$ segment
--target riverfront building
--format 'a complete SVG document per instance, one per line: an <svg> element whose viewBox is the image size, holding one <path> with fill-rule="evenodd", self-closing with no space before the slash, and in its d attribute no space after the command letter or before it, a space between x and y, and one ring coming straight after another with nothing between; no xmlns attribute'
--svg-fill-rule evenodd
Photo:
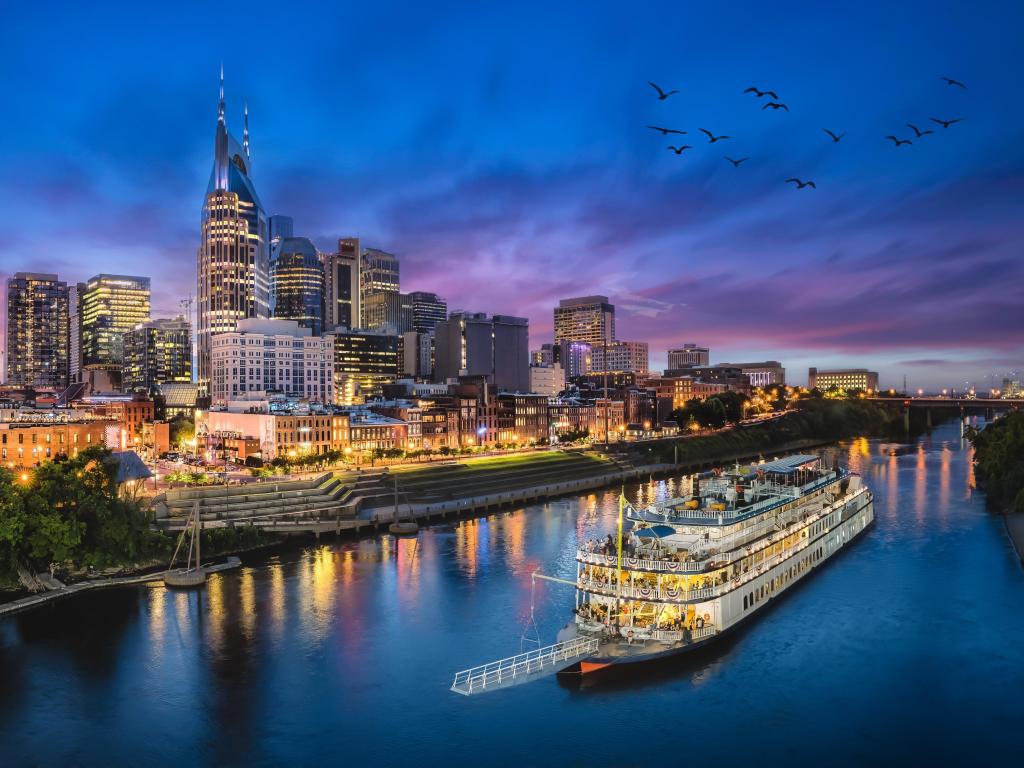
<svg viewBox="0 0 1024 768"><path fill-rule="evenodd" d="M271 393L308 399L313 402L330 403L334 398L334 381L332 373L332 361L334 357L334 340L332 336L312 337L310 329L301 327L296 320L247 319L239 321L236 330L215 335L212 339L212 377L211 393L214 405Z"/></svg>
<svg viewBox="0 0 1024 768"><path fill-rule="evenodd" d="M249 150L248 115L246 110L243 137L241 145L226 129L223 75L222 71L215 141L214 163L202 211L201 240L197 255L197 347L198 379L201 386L208 387L212 374L212 339L214 335L234 332L241 320L270 317L269 229L267 217L251 179L252 161Z"/></svg>
<svg viewBox="0 0 1024 768"><path fill-rule="evenodd" d="M268 462L278 458L293 458L308 454L320 455L335 451L351 454L363 454L378 450L406 449L408 445L408 427L404 421L375 413L365 408L333 408L315 409L285 406L264 402L245 412L220 410L200 411L196 414L197 438L210 458L222 457L226 452L231 459L242 460L252 455Z"/></svg>
<svg viewBox="0 0 1024 768"><path fill-rule="evenodd" d="M589 296L561 300L558 307L554 308L554 340L556 344L563 341L581 341L595 345L612 342L615 337L615 309L606 296Z"/></svg>
<svg viewBox="0 0 1024 768"><path fill-rule="evenodd" d="M147 392L158 385L170 382L192 382L192 363L191 326L183 316L172 319L161 319L139 324L124 334L124 357L122 369L122 389L127 392Z"/></svg>
<svg viewBox="0 0 1024 768"><path fill-rule="evenodd" d="M124 360L124 334L139 324L150 320L150 278L124 275L100 274L77 286L78 304L76 308L80 327L81 371L103 371L115 385L121 382L121 371Z"/></svg>
<svg viewBox="0 0 1024 768"><path fill-rule="evenodd" d="M307 238L286 237L282 239L279 245L275 246L276 256L271 265L271 286L273 313L275 318L297 321L301 327L309 328L314 336L320 336L324 328L325 300L325 277L323 263L313 243Z"/></svg>
<svg viewBox="0 0 1024 768"><path fill-rule="evenodd" d="M10 385L49 388L63 390L69 382L69 293L67 284L53 274L19 272L7 279L7 325L6 329L7 373L6 383Z"/></svg>
<svg viewBox="0 0 1024 768"><path fill-rule="evenodd" d="M810 367L808 377L808 388L826 390L835 388L848 390L855 389L878 391L878 373L864 369L835 369L827 370Z"/></svg>
<svg viewBox="0 0 1024 768"><path fill-rule="evenodd" d="M668 369L680 369L695 366L708 366L710 361L710 350L706 347L701 347L695 344L688 343L679 348L668 350Z"/></svg>
<svg viewBox="0 0 1024 768"><path fill-rule="evenodd" d="M325 303L324 332L329 332L339 328L346 330L359 327L361 320L361 280L360 276L361 255L359 238L339 238L336 252L324 254L325 286Z"/></svg>

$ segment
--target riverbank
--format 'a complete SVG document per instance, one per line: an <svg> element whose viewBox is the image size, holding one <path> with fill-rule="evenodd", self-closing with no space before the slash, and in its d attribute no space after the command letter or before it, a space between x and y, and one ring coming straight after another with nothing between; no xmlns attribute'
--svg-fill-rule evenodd
<svg viewBox="0 0 1024 768"><path fill-rule="evenodd" d="M1021 562L1024 566L1024 515L1018 514L1008 514L1004 516L1004 521L1008 535Z"/></svg>

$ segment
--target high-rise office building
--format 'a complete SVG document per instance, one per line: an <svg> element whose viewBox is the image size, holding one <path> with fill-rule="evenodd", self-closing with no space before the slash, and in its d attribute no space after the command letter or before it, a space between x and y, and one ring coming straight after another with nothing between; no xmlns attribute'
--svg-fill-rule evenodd
<svg viewBox="0 0 1024 768"><path fill-rule="evenodd" d="M268 223L269 253L271 268L276 257L280 250L280 246L285 239L294 237L294 222L292 217L284 215L274 215L269 217Z"/></svg>
<svg viewBox="0 0 1024 768"><path fill-rule="evenodd" d="M339 238L336 253L324 254L325 280L325 311L324 326L326 331L332 331L337 328L348 329L359 327L361 320L361 308L360 301L361 289L360 276L361 254L359 238Z"/></svg>
<svg viewBox="0 0 1024 768"><path fill-rule="evenodd" d="M481 313L453 313L447 320L437 323L435 330L435 379L440 382L459 377L484 377L496 390L527 392L530 386L528 336L528 320L524 318L496 315L492 319Z"/></svg>
<svg viewBox="0 0 1024 768"><path fill-rule="evenodd" d="M688 343L679 348L668 350L668 369L673 370L686 368L696 366L705 366L709 365L710 352L708 347L701 347L695 344Z"/></svg>
<svg viewBox="0 0 1024 768"><path fill-rule="evenodd" d="M377 249L364 248L361 255L360 282L361 326L365 329L387 330L391 333L398 333L402 328L402 311L400 291L400 278L399 261L396 256Z"/></svg>
<svg viewBox="0 0 1024 768"><path fill-rule="evenodd" d="M563 341L583 341L594 345L611 342L615 337L615 315L614 306L610 304L607 296L588 296L561 300L558 307L554 311L554 339L556 343Z"/></svg>
<svg viewBox="0 0 1024 768"><path fill-rule="evenodd" d="M81 382L82 362L81 307L81 294L84 284L69 285L69 383Z"/></svg>
<svg viewBox="0 0 1024 768"><path fill-rule="evenodd" d="M558 353L556 350L556 346L550 343L545 343L538 349L531 351L530 356L531 365L538 366L549 366L555 363L558 358Z"/></svg>
<svg viewBox="0 0 1024 768"><path fill-rule="evenodd" d="M122 366L124 359L124 334L139 324L150 320L150 278L124 275L100 274L77 286L78 304L76 308L79 319L81 338L81 371L104 371L115 386L120 383Z"/></svg>
<svg viewBox="0 0 1024 768"><path fill-rule="evenodd" d="M7 370L6 383L12 385L53 388L61 390L67 387L69 380L69 293L67 284L53 274L18 272L7 280L7 327L6 332Z"/></svg>
<svg viewBox="0 0 1024 768"><path fill-rule="evenodd" d="M423 379L430 379L433 375L433 345L434 341L433 332L414 331L406 331L401 337L402 357L400 361L400 375Z"/></svg>
<svg viewBox="0 0 1024 768"><path fill-rule="evenodd" d="M396 335L379 330L354 329L335 331L328 336L333 338L334 358L334 381L335 403L342 405L352 405L362 403L368 398L382 394L383 386L392 382L397 378L399 369L398 339Z"/></svg>
<svg viewBox="0 0 1024 768"><path fill-rule="evenodd" d="M447 319L447 303L434 293L424 292L413 292L408 295L412 304L412 310L411 329L420 332L426 332L433 331L437 323Z"/></svg>
<svg viewBox="0 0 1024 768"><path fill-rule="evenodd" d="M170 382L192 382L192 364L191 325L183 316L172 319L162 319L141 323L124 334L124 359L122 369L122 389L127 392L147 392L154 387Z"/></svg>
<svg viewBox="0 0 1024 768"><path fill-rule="evenodd" d="M202 212L201 241L197 256L197 346L198 380L201 387L208 387L211 372L211 337L215 334L233 331L240 320L248 318L266 318L270 316L269 293L269 272L268 221L251 179L251 157L249 149L248 114L246 109L242 144L238 142L226 129L223 74L222 70L215 142L215 158Z"/></svg>
<svg viewBox="0 0 1024 768"><path fill-rule="evenodd" d="M303 327L309 328L315 337L321 335L324 327L325 279L323 263L313 243L305 237L286 237L276 246L277 254L271 265L271 291L274 318L295 320Z"/></svg>
<svg viewBox="0 0 1024 768"><path fill-rule="evenodd" d="M556 361L561 364L567 380L586 375L591 372L592 366L593 347L590 343L577 341L564 340L554 346Z"/></svg>

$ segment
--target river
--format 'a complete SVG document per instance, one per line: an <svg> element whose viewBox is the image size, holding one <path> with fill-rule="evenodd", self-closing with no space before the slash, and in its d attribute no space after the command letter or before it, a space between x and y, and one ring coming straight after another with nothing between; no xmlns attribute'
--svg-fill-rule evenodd
<svg viewBox="0 0 1024 768"><path fill-rule="evenodd" d="M901 449L864 439L840 446L841 460L863 475L876 496L876 526L732 638L671 663L580 690L550 678L491 694L465 698L447 690L454 671L518 652L531 601L530 573L536 569L573 579L576 541L614 529L617 493L608 491L422 530L417 539L328 543L257 558L238 571L213 576L205 592L172 592L154 585L93 592L0 621L0 763L7 765L306 765L316 763L428 766L457 764L534 766L621 765L864 763L943 764L1019 759L1024 743L1024 573L999 519L986 512L982 494L973 490L969 447L953 423ZM538 583L534 602L537 625L546 643L571 616L572 588ZM627 487L627 494L641 501L671 493L675 480Z"/></svg>

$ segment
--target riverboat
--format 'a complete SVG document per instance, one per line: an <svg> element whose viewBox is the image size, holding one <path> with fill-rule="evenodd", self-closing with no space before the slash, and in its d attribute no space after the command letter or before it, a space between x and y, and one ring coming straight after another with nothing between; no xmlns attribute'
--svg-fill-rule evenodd
<svg viewBox="0 0 1024 768"><path fill-rule="evenodd" d="M874 522L873 497L858 475L824 464L818 455L798 455L692 477L685 495L642 509L621 499L617 531L603 541L587 541L576 553L577 568L575 620L560 634L559 641L588 643L596 649L558 674L584 677L616 665L649 661L685 652L706 645L742 624L853 541Z"/></svg>

